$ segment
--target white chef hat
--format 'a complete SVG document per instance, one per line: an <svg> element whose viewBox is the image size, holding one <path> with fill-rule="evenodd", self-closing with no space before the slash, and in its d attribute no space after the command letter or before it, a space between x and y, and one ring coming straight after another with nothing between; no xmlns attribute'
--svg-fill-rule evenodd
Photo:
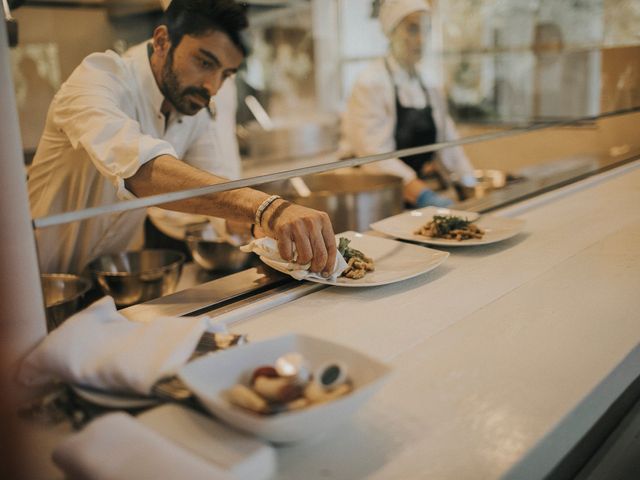
<svg viewBox="0 0 640 480"><path fill-rule="evenodd" d="M427 0L383 0L379 13L379 19L383 31L386 36L389 36L400 22L407 16L412 13L421 11L425 12L429 12L430 8L426 1Z"/></svg>

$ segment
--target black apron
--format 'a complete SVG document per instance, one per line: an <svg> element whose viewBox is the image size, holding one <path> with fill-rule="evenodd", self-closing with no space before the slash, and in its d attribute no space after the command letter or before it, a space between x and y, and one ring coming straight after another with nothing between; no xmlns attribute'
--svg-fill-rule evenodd
<svg viewBox="0 0 640 480"><path fill-rule="evenodd" d="M397 150L404 149L436 143L437 134L437 130L433 115L432 107L427 90L420 79L419 82L424 92L427 102L427 106L423 108L414 108L402 106L399 99L398 88L394 81L391 69L385 59L385 64L394 88L396 111L396 124L394 134ZM401 160L415 171L419 178L422 176L422 167L433 160L433 152L423 153L401 158Z"/></svg>

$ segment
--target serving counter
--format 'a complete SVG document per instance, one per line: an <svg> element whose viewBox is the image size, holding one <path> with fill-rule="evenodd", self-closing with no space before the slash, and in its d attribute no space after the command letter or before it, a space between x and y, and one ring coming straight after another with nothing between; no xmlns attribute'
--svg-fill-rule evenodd
<svg viewBox="0 0 640 480"><path fill-rule="evenodd" d="M440 268L417 278L388 286L365 289L327 288L246 319L234 312L232 328L256 340L287 332L304 333L338 341L389 362L396 369L392 378L350 423L315 443L279 449L281 479L392 479L541 478L550 473L567 474L557 467L640 374L640 162L633 163L494 213L526 219L525 232L510 240L488 246L450 249L450 257Z"/></svg>
<svg viewBox="0 0 640 480"><path fill-rule="evenodd" d="M278 448L278 479L466 479L570 477L593 451L579 448L640 375L640 160L492 213L525 219L525 231L512 239L486 246L451 248L448 260L432 272L388 286L361 289L299 285L240 308L217 310L211 314L235 332L247 334L254 341L294 331L337 341L388 362L395 370L388 382L349 422L315 441ZM604 438L591 438L590 442L602 442Z"/></svg>

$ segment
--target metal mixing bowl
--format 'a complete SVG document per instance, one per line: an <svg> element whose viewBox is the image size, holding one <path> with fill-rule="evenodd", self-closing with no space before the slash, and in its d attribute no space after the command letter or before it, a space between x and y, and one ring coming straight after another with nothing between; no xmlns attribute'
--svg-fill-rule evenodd
<svg viewBox="0 0 640 480"><path fill-rule="evenodd" d="M51 331L60 325L62 322L85 306L84 300L87 293L91 287L91 282L83 277L69 274L42 274L40 275L45 302L45 307L48 331Z"/></svg>
<svg viewBox="0 0 640 480"><path fill-rule="evenodd" d="M126 252L101 256L91 262L88 267L96 281L105 294L113 297L117 306L121 307L128 306L147 301L174 292L178 283L186 257L181 253L173 250L159 249L148 249L139 251Z"/></svg>
<svg viewBox="0 0 640 480"><path fill-rule="evenodd" d="M289 181L273 182L261 185L259 189L272 194L278 194L285 198L298 204L326 212L329 216L336 233L351 230L361 232L368 230L371 223L402 212L404 208L403 193L403 184L401 178L393 175L368 173L357 169L350 169L342 173L326 173L301 177L311 192L309 196L302 196L297 193Z"/></svg>
<svg viewBox="0 0 640 480"><path fill-rule="evenodd" d="M251 265L255 258L253 253L242 252L238 247L221 240L215 239L209 239L206 235L207 224L189 225L185 231L185 240L193 259L199 266L208 271L231 272L237 272L246 269Z"/></svg>

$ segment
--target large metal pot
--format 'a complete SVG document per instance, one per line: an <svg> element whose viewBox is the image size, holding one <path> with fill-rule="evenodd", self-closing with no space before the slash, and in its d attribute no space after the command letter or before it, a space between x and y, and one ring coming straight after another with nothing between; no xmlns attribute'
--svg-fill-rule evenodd
<svg viewBox="0 0 640 480"><path fill-rule="evenodd" d="M274 194L278 194L287 199L296 203L328 213L336 233L350 230L362 232L369 229L371 223L403 211L404 206L403 197L403 184L401 178L391 175L366 173L356 169L351 169L344 173L328 173L301 177L311 192L309 196L302 196L296 192L289 180L285 181L268 183L258 187L263 191Z"/></svg>
<svg viewBox="0 0 640 480"><path fill-rule="evenodd" d="M256 121L249 122L239 132L239 141L241 149L245 151L249 161L258 160L262 163L267 162L275 162L286 159L312 156L336 150L339 142L339 119L332 115L307 118L274 119L272 129L266 130Z"/></svg>

